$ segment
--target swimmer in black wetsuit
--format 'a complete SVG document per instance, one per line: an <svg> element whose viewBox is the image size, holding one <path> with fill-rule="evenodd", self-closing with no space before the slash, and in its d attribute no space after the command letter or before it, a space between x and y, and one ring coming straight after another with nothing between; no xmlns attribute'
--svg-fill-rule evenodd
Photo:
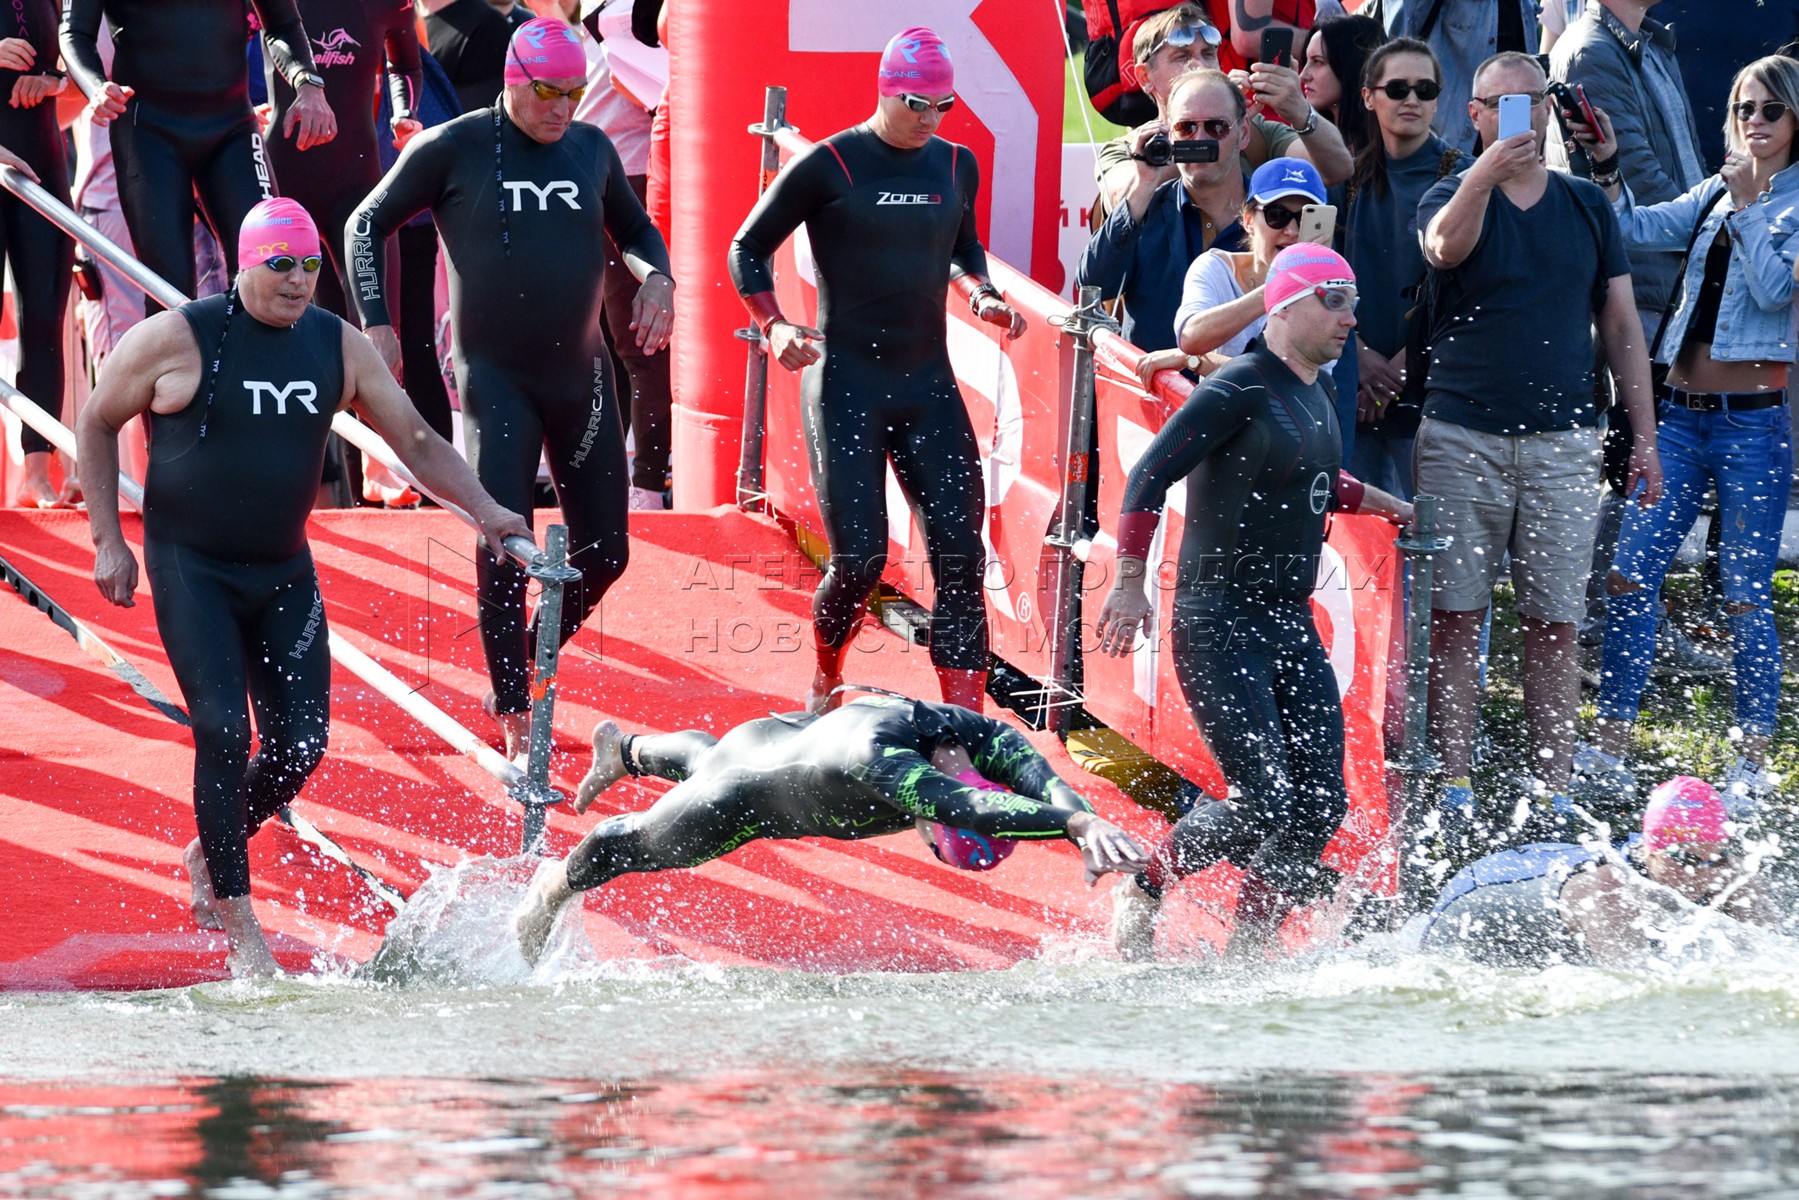
<svg viewBox="0 0 1799 1200"><path fill-rule="evenodd" d="M121 203L137 257L151 270L189 296L195 287L192 229L197 192L200 212L225 251L229 271L236 273L235 235L252 206L276 194L249 100L245 50L249 27L244 0L66 0L60 44L72 77L89 100L94 125L109 125ZM302 149L331 140L337 128L293 0L250 0L263 26L266 45L279 71L301 94L280 130ZM96 41L103 15L111 27L116 54L109 81Z"/></svg>
<svg viewBox="0 0 1799 1200"><path fill-rule="evenodd" d="M298 138L277 134L266 145L282 194L298 201L329 232L343 229L358 203L373 189L383 173L375 139L390 136L403 141L423 128L413 117L422 88L419 44L410 0L296 0L300 17L313 36L313 60L332 113L339 114L337 137L302 151ZM354 317L347 303L351 275L341 239L331 235L323 246L335 270L320 275L314 302L339 316ZM300 94L277 67L274 53L265 55L268 92L272 107L271 130L285 129ZM376 130L374 116L375 89L385 63L394 116L389 130Z"/></svg>
<svg viewBox="0 0 1799 1200"><path fill-rule="evenodd" d="M885 468L888 460L923 526L935 589L930 650L945 700L979 711L989 662L983 593L985 497L978 446L949 361L943 304L950 285L967 295L976 316L1019 336L1025 324L988 280L985 254L974 229L979 170L970 150L933 136L943 113L954 103L952 71L941 40L927 29L909 29L893 38L882 58L879 108L869 121L826 139L787 166L768 188L731 245L732 279L784 368L810 367L803 380L804 420L813 477L831 555L813 604L818 664L806 708L821 711L841 681L842 658L886 562ZM817 265L821 332L786 321L776 302L771 262L776 249L804 222Z"/></svg>
<svg viewBox="0 0 1799 1200"><path fill-rule="evenodd" d="M646 352L658 351L669 341L674 287L665 245L637 201L610 140L597 127L571 121L575 102L584 87L586 56L568 25L540 18L520 28L509 48L507 85L500 106L469 113L418 136L352 217L346 232L355 273L354 296L363 325L388 362L398 361L381 247L412 215L430 210L448 254L457 375L471 460L484 486L505 505L530 514L540 453L546 452L571 540L570 564L583 572L583 581L565 594L560 640L567 642L623 571L628 557L626 463L616 389L600 323L608 232L641 285L634 306L632 332ZM509 757L523 751L529 727L528 671L532 656L525 623L525 573L517 565L481 551L477 563L482 642L493 686L490 710L499 718Z"/></svg>
<svg viewBox="0 0 1799 1200"><path fill-rule="evenodd" d="M1327 248L1304 244L1284 249L1270 266L1265 292L1269 314L1264 347L1249 351L1203 381L1154 439L1129 476L1120 518L1116 582L1101 610L1097 631L1105 653L1130 654L1153 611L1145 586L1145 562L1167 490L1185 476L1188 493L1174 608L1173 651L1178 678L1199 729L1239 800L1206 802L1183 817L1155 853L1141 882L1115 891L1114 935L1127 959L1150 956L1155 908L1166 886L1223 858L1245 869L1231 950L1240 954L1259 953L1300 896L1321 891L1319 855L1346 814L1343 720L1335 675L1309 612L1330 507L1410 518L1409 505L1339 474L1341 444L1334 404L1319 371L1337 358L1354 325L1354 272Z"/></svg>
<svg viewBox="0 0 1799 1200"><path fill-rule="evenodd" d="M74 254L72 241L11 192L0 191L0 257L13 273L21 360L16 381L18 388L54 416L61 416L65 377L62 346L62 325L69 293ZM69 201L68 169L53 96L65 85L57 67L57 5L54 0L22 0L0 19L0 143L18 153L41 184L66 205ZM78 480L67 476L59 493L49 477L50 443L28 425L20 435L25 458L22 502L28 506L67 507L80 497Z"/></svg>
<svg viewBox="0 0 1799 1200"><path fill-rule="evenodd" d="M753 840L813 837L854 840L899 832L916 825L932 841L935 825L1004 839L1068 839L1080 846L1089 884L1107 871L1140 872L1147 858L1127 833L1101 818L1012 727L963 708L890 695L856 699L822 715L775 716L746 722L719 739L698 731L627 736L611 721L596 726L594 767L580 787L577 806L582 812L602 790L627 775L650 775L679 783L648 810L608 818L588 834L565 861L543 863L514 922L527 960L535 962L562 906L576 895L628 873L696 867Z"/></svg>
<svg viewBox="0 0 1799 1200"><path fill-rule="evenodd" d="M117 505L118 431L131 417L147 411L152 433L146 492L144 554L160 635L188 706L195 742L195 814L200 835L183 856L193 884L193 911L202 927L225 929L231 945L227 962L234 975L271 973L277 969L251 908L247 837L296 795L326 749L330 678L324 611L305 534L334 412L353 404L425 484L466 508L493 547L511 535L530 536L528 523L487 496L454 448L430 432L366 339L341 320L309 304L321 254L316 228L295 202L279 198L254 207L236 242L243 268L231 292L154 316L131 330L109 358L77 426L96 556L95 581L109 602L131 607L139 569L121 531ZM252 704L259 749L250 758Z"/></svg>

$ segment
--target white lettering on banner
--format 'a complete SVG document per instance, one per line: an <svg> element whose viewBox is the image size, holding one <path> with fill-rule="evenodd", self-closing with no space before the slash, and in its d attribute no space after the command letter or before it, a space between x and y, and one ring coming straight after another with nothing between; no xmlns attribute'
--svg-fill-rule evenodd
<svg viewBox="0 0 1799 1200"><path fill-rule="evenodd" d="M251 395L253 403L252 415L262 415L262 399L265 393L272 397L276 408L276 415L286 415L286 402L291 396L310 413L316 415L317 386L313 381L301 380L281 385L266 381L245 380L244 385Z"/></svg>
<svg viewBox="0 0 1799 1200"><path fill-rule="evenodd" d="M1032 268L1039 117L1005 59L972 19L982 0L860 0L852 5L839 0L789 0L789 49L798 52L881 52L896 29L925 25L939 34L950 50L959 80L957 95L994 136L988 250L1022 270Z"/></svg>
<svg viewBox="0 0 1799 1200"><path fill-rule="evenodd" d="M573 210L580 210L578 185L570 180L557 180L541 185L529 180L505 180L504 185L512 194L511 211L523 211L524 201L523 197L527 188L537 197L537 211L548 211L550 197L559 197Z"/></svg>

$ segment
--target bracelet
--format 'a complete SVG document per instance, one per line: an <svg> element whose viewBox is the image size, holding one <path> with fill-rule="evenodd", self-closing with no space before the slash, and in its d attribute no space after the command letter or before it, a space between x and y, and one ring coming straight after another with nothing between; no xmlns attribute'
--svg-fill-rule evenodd
<svg viewBox="0 0 1799 1200"><path fill-rule="evenodd" d="M1605 174L1593 173L1590 181L1603 188L1610 188L1619 184L1621 175L1615 170Z"/></svg>
<svg viewBox="0 0 1799 1200"><path fill-rule="evenodd" d="M982 283L976 287L969 297L969 305L971 313L978 317L982 300L990 296L1004 303L1003 293L990 283Z"/></svg>
<svg viewBox="0 0 1799 1200"><path fill-rule="evenodd" d="M1617 151L1608 158L1603 160L1592 160L1590 164L1592 173L1595 178L1602 176L1611 176L1615 177L1618 173L1618 166L1620 155Z"/></svg>

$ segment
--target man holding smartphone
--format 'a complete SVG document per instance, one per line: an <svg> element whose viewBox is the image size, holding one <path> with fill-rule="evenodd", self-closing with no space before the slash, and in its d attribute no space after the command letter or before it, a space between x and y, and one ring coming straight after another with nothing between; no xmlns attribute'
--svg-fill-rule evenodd
<svg viewBox="0 0 1799 1200"><path fill-rule="evenodd" d="M1648 363L1617 220L1594 184L1547 171L1541 155L1549 117L1546 76L1533 56L1507 52L1490 58L1475 73L1469 116L1488 148L1463 175L1445 178L1426 193L1418 211L1426 260L1436 273L1424 415L1414 449L1418 492L1442 497L1442 523L1452 545L1439 559L1433 603L1431 733L1448 778L1444 807L1466 814L1474 807L1469 781L1477 690L1479 634L1507 552L1526 644L1525 702L1533 747L1531 793L1551 811L1566 811L1579 679L1575 644L1596 521L1600 463L1593 389L1595 323L1634 428L1646 431L1631 457L1628 489L1647 505L1661 492ZM1507 127L1512 111L1529 115L1521 133Z"/></svg>

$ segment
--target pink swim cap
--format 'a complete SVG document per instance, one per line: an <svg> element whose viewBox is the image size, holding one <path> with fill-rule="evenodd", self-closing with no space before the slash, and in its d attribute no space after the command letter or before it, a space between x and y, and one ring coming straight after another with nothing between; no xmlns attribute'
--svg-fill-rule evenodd
<svg viewBox="0 0 1799 1200"><path fill-rule="evenodd" d="M509 86L524 85L534 80L545 81L587 78L587 64L585 52L572 27L557 19L539 17L519 27L511 39L504 67L504 83Z"/></svg>
<svg viewBox="0 0 1799 1200"><path fill-rule="evenodd" d="M947 48L940 37L927 27L912 27L894 36L883 51L878 78L878 92L885 97L908 93L927 95L947 95L954 92L954 71Z"/></svg>
<svg viewBox="0 0 1799 1200"><path fill-rule="evenodd" d="M932 845L937 857L947 865L963 870L982 871L994 868L1015 850L1017 843L1015 839L987 836L963 829L938 823L931 823ZM985 790L1003 791L1007 790L970 768L956 776L959 782Z"/></svg>
<svg viewBox="0 0 1799 1200"><path fill-rule="evenodd" d="M240 228L238 243L238 264L240 269L256 266L278 255L292 255L302 258L320 255L320 239L316 224L300 204L290 198L278 197L257 203L246 216Z"/></svg>
<svg viewBox="0 0 1799 1200"><path fill-rule="evenodd" d="M1652 851L1683 843L1696 842L1722 843L1728 840L1726 825L1727 815L1723 800L1711 784L1691 776L1677 776L1656 787L1650 794L1643 820L1643 834L1648 848Z"/></svg>
<svg viewBox="0 0 1799 1200"><path fill-rule="evenodd" d="M1343 257L1330 248L1309 243L1298 243L1281 250L1271 263L1264 289L1265 310L1272 315L1298 302L1318 287L1355 286L1354 270Z"/></svg>

